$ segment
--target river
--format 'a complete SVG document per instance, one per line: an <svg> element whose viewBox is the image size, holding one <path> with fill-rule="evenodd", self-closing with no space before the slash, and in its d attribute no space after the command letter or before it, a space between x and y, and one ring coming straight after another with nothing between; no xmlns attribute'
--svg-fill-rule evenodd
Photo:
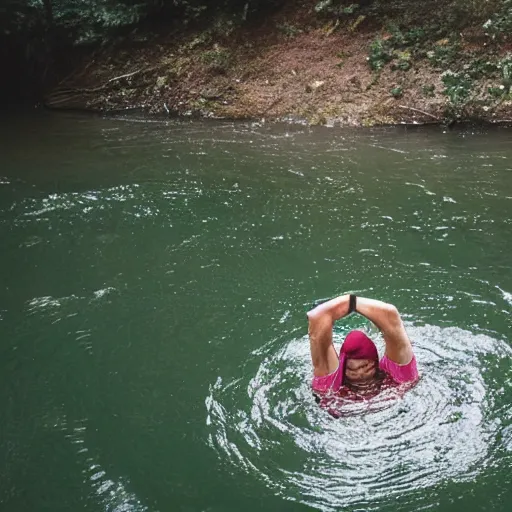
<svg viewBox="0 0 512 512"><path fill-rule="evenodd" d="M257 123L107 118L34 111L1 119L2 163L0 174L0 412L0 509L4 512L39 511L238 511L365 510L508 511L512 497L512 317L512 131L480 128L404 128L346 129ZM314 301L349 291L394 303L403 315L417 358L422 380L406 395L335 420L316 406L309 387L311 372L305 313ZM362 317L352 316L336 327L336 342L353 326L371 330Z"/></svg>

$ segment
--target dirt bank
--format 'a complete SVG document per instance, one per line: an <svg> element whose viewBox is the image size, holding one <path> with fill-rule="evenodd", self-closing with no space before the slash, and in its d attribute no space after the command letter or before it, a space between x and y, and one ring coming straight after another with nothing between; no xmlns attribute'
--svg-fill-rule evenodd
<svg viewBox="0 0 512 512"><path fill-rule="evenodd" d="M305 2L300 8L293 3L257 27L234 27L221 20L201 30L154 35L138 34L120 44L105 47L79 63L75 71L47 94L46 103L53 108L73 108L97 111L122 111L141 108L145 112L241 119L253 118L304 120L313 124L365 125L409 123L434 123L471 119L495 122L509 122L512 118L512 103L503 66L507 65L511 49L505 44L488 45L482 26L473 27L453 38L435 40L427 35L415 38L398 29L390 33L389 22L381 24L360 15L335 21L315 19L314 2Z"/></svg>

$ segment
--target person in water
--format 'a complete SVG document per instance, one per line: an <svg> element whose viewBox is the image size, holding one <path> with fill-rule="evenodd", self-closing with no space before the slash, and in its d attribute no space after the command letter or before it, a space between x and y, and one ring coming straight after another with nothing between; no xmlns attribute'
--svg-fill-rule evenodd
<svg viewBox="0 0 512 512"><path fill-rule="evenodd" d="M395 306L376 300L359 297L351 294L338 297L323 303L308 312L310 349L314 371L312 383L313 392L318 398L335 393L362 398L377 395L384 380L397 384L414 383L419 379L415 355L401 318ZM363 315L377 326L382 333L385 343L385 355L379 360L377 348L371 339L363 331L353 330L347 335L338 354L333 344L333 328L334 322L354 312Z"/></svg>

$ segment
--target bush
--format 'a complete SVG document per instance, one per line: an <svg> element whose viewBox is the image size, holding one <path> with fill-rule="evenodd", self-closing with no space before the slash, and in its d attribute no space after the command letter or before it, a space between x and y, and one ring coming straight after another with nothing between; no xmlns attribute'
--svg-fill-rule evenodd
<svg viewBox="0 0 512 512"><path fill-rule="evenodd" d="M501 74L502 84L505 89L507 94L509 93L512 88L512 55L509 55L500 61L497 66L500 71L501 69Z"/></svg>
<svg viewBox="0 0 512 512"><path fill-rule="evenodd" d="M279 24L277 25L277 29L285 36L289 38L292 38L304 32L303 31L303 30L287 22L283 22L285 23Z"/></svg>
<svg viewBox="0 0 512 512"><path fill-rule="evenodd" d="M436 44L433 50L427 52L427 57L432 65L441 68L445 68L454 63L460 56L461 49L458 41L450 41L446 40L446 42L443 41L444 44Z"/></svg>
<svg viewBox="0 0 512 512"><path fill-rule="evenodd" d="M469 76L473 79L477 80L484 77L495 76L499 69L499 65L495 62L488 59L477 58L472 61L468 71Z"/></svg>
<svg viewBox="0 0 512 512"><path fill-rule="evenodd" d="M410 52L406 51L395 51L393 55L397 58L397 62L392 65L393 70L399 69L397 70L408 71L411 67L411 56Z"/></svg>
<svg viewBox="0 0 512 512"><path fill-rule="evenodd" d="M205 51L201 54L201 58L202 62L208 66L209 70L219 73L225 73L230 63L231 59L231 54L228 50L217 45L215 45L213 49Z"/></svg>
<svg viewBox="0 0 512 512"><path fill-rule="evenodd" d="M359 3L352 3L348 5L342 5L345 3L341 0L322 0L316 4L314 10L318 14L336 17L340 17L344 14L352 14L359 9Z"/></svg>
<svg viewBox="0 0 512 512"><path fill-rule="evenodd" d="M371 43L369 56L367 58L370 68L375 71L379 71L384 67L386 63L390 62L393 58L392 47L388 41L380 39L376 39Z"/></svg>
<svg viewBox="0 0 512 512"><path fill-rule="evenodd" d="M488 94L494 98L500 98L506 95L505 89L503 86L497 87L492 86L494 87L488 87Z"/></svg>
<svg viewBox="0 0 512 512"><path fill-rule="evenodd" d="M495 12L493 14L484 24L483 27L490 36L494 39L498 39L505 38L512 33L512 0L503 0L501 3L501 8Z"/></svg>
<svg viewBox="0 0 512 512"><path fill-rule="evenodd" d="M454 106L459 106L465 103L471 93L473 86L473 82L467 73L459 73L448 70L441 75L442 81L445 87L443 92Z"/></svg>
<svg viewBox="0 0 512 512"><path fill-rule="evenodd" d="M399 98L402 97L403 93L403 91L402 87L398 86L396 86L390 90L390 94L395 98Z"/></svg>

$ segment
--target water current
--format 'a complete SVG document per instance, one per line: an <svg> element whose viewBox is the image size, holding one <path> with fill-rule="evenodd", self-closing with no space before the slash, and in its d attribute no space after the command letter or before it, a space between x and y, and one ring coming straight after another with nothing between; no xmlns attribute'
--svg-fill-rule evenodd
<svg viewBox="0 0 512 512"><path fill-rule="evenodd" d="M510 131L467 128L453 130L390 128L360 130L246 123L97 118L36 112L3 119L0 182L0 278L0 510L5 511L40 510L179 511L274 510L491 510L508 511L512 497L512 353L510 337L512 298L512 148ZM311 365L305 313L315 301L350 291L394 303L402 314L417 357L421 380L403 396L389 391L368 401L345 405L342 417L336 420L317 406L310 389ZM353 327L367 329L383 353L381 335L362 317L352 316L336 325L335 344Z"/></svg>

